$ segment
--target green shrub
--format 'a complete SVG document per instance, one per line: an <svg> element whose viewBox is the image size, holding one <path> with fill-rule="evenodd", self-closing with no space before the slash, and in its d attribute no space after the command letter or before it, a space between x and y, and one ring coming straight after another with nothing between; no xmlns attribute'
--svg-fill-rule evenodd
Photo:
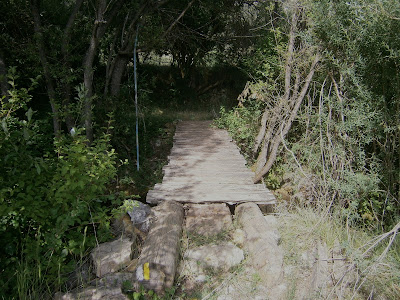
<svg viewBox="0 0 400 300"><path fill-rule="evenodd" d="M71 266L72 259L81 257L86 253L86 249L110 237L107 233L110 197L105 195L106 186L116 174L115 152L110 146L109 125L105 132L90 147L80 129L75 136L63 135L58 139L45 139L45 134L40 121L35 119L33 110L26 108L30 99L29 93L30 89L20 89L13 83L10 92L10 98L8 102L3 101L1 106L0 157L0 236L3 246L0 258L2 273L0 297L12 298L17 296L22 299L39 299L37 295L51 294L63 281L60 274L65 273Z"/></svg>

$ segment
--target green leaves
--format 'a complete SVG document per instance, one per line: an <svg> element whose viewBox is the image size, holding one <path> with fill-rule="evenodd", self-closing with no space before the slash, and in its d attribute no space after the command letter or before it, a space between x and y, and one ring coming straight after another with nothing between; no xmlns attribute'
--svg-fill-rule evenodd
<svg viewBox="0 0 400 300"><path fill-rule="evenodd" d="M34 261L42 271L42 277L52 283L66 264L58 265L62 262L68 262L73 256L84 255L87 248L95 244L93 230L102 231L100 240L108 238L108 213L111 208L103 207L104 203L101 199L109 182L116 175L115 152L111 149L108 134L104 134L90 146L87 145L82 129L78 129L76 136L63 135L53 143L53 138L46 139L45 124L48 120L40 121L35 118L35 113L32 108L26 108L31 98L29 93L30 89L18 88L15 80L18 78L15 68L11 68L10 78L12 83L8 102L1 102L0 119L0 238L4 243L6 252L0 252L0 264L7 267L6 272L12 280L5 285L0 293L0 297L6 294L11 295L16 293L12 289L16 286L11 273L16 269L15 264L22 255L27 261ZM34 249L30 244L41 245ZM31 80L33 85L37 80Z"/></svg>

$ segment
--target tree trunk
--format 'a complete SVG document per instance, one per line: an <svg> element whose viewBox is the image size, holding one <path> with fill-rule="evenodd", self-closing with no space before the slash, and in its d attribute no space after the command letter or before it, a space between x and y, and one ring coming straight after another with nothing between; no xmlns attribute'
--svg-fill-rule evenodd
<svg viewBox="0 0 400 300"><path fill-rule="evenodd" d="M125 71L127 64L129 61L129 57L120 55L118 55L115 59L114 65L113 67L111 80L110 87L110 95L115 96L119 94L123 75Z"/></svg>
<svg viewBox="0 0 400 300"><path fill-rule="evenodd" d="M294 12L291 19L291 25L289 34L289 38L287 54L285 66L285 79L284 94L283 98L279 99L278 105L275 106L271 113L266 109L263 115L261 122L261 126L254 145L253 150L254 156L258 151L260 146L263 140L266 140L268 142L275 128L276 123L282 113L282 111L287 104L290 98L291 86L292 68L294 52L294 45L296 36L297 20L297 12ZM259 172L261 168L262 162L257 161L257 172ZM268 149L268 144L263 147L262 153L265 153ZM296 83L298 83L298 79L296 76ZM260 159L264 162L264 157ZM298 89L298 86L295 86L295 89Z"/></svg>
<svg viewBox="0 0 400 300"><path fill-rule="evenodd" d="M69 18L65 27L62 41L61 46L61 51L63 58L64 63L63 65L65 74L68 74L69 70L71 69L70 62L70 58L68 46L70 41L71 35L71 30L77 15L82 4L84 0L76 0L74 8ZM70 112L70 108L71 86L70 81L67 75L66 75L64 79L63 86L63 92L64 96L63 103L63 108L65 111L65 121L69 132L75 124Z"/></svg>
<svg viewBox="0 0 400 300"><path fill-rule="evenodd" d="M4 99L7 103L8 99L8 90L7 73L6 65L4 61L2 53L0 51L0 81L1 97L4 97Z"/></svg>
<svg viewBox="0 0 400 300"><path fill-rule="evenodd" d="M31 9L33 17L34 25L34 29L36 37L36 42L38 49L40 61L42 65L47 87L47 92L51 106L53 121L54 135L59 138L60 131L59 112L56 103L56 94L52 76L51 77L50 68L47 60L44 43L39 11L39 7L38 0L31 0Z"/></svg>
<svg viewBox="0 0 400 300"><path fill-rule="evenodd" d="M93 90L93 66L94 60L97 54L98 46L101 39L104 35L108 26L115 16L123 1L117 1L111 9L110 13L106 15L107 10L112 2L109 3L105 0L98 0L96 8L96 16L89 44L83 63L84 77L84 85L86 92L83 115L84 117L84 123L86 131L86 138L90 144L93 140L92 113L92 100L94 95Z"/></svg>
<svg viewBox="0 0 400 300"><path fill-rule="evenodd" d="M124 39L122 38L121 44L121 48L114 60L111 64L110 73L110 93L113 97L119 94L123 75L126 69L127 64L133 55L135 37L134 36L136 32L139 19L144 13L144 12L147 7L148 3L144 1L139 9L136 14L131 21ZM122 29L122 37L124 34L124 29ZM108 90L108 87L105 88Z"/></svg>
<svg viewBox="0 0 400 300"><path fill-rule="evenodd" d="M123 75L126 69L127 64L130 58L133 54L134 42L134 36L137 24L139 19L144 13L148 6L148 2L144 1L135 16L132 20L128 29L125 40L121 46L119 53L115 58L112 64L111 74L110 93L113 97L119 94ZM159 39L164 39L169 32L176 26L180 19L184 16L187 11L193 4L197 0L191 0L185 8L180 14L162 35ZM157 8L163 4L163 2L160 2L155 6L150 9L153 10Z"/></svg>
<svg viewBox="0 0 400 300"><path fill-rule="evenodd" d="M288 119L286 122L282 123L281 129L275 132L273 140L269 143L272 145L271 150L268 154L268 158L263 168L255 174L254 182L256 183L260 181L264 175L268 173L276 159L277 158L278 150L283 138L287 135L291 127L293 122L297 116L298 111L303 100L307 92L315 72L315 70L320 58L319 54L316 54L315 58L311 65L310 69L300 93L295 101L295 105L292 110Z"/></svg>
<svg viewBox="0 0 400 300"><path fill-rule="evenodd" d="M83 116L84 114L84 124L86 132L86 137L90 144L93 140L92 115L92 108L93 86L93 63L97 50L99 40L98 40L96 32L98 27L95 24L95 28L93 31L88 50L87 50L83 65L84 73L84 85L86 92Z"/></svg>
<svg viewBox="0 0 400 300"><path fill-rule="evenodd" d="M156 207L156 218L144 243L141 254L138 261L138 265L136 273L136 281L146 288L154 290L157 292L162 292L173 286L179 255L180 242L182 231L184 212L182 204L172 201L165 201Z"/></svg>

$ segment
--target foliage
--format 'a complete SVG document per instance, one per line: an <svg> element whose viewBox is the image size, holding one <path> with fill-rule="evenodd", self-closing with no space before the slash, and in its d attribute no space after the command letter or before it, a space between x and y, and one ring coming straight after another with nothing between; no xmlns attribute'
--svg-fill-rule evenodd
<svg viewBox="0 0 400 300"><path fill-rule="evenodd" d="M372 186L366 182L375 181L374 187L364 199L368 201L357 205L362 212L371 215L377 220L382 220L385 216L388 222L392 218L395 211L392 207L398 207L399 191L399 179L398 175L400 171L398 142L399 138L398 123L400 94L396 83L399 78L398 62L400 45L398 37L394 36L392 32L399 29L399 21L392 17L399 11L400 7L398 1L373 1L366 6L362 1L346 2L321 1L313 6L315 25L315 35L326 50L327 65L333 78L337 78L338 91L333 98L336 106L330 105L337 118L335 129L339 134L342 145L351 151L352 158L358 171L359 176L349 179L348 182L360 182L360 187L367 188ZM332 18L326 18L321 12L328 8ZM366 181L362 182L361 173L369 177Z"/></svg>
<svg viewBox="0 0 400 300"><path fill-rule="evenodd" d="M136 300L166 300L173 299L174 296L176 291L174 287L171 288L166 290L164 294L161 296L157 295L154 291L150 290L145 290L142 286L139 291L131 293L127 293L129 297L129 299ZM127 282L126 286L129 286L130 282Z"/></svg>
<svg viewBox="0 0 400 300"><path fill-rule="evenodd" d="M19 294L20 298L32 298L35 293L47 291L44 286L50 291L63 282L59 275L69 269L72 258L84 255L88 247L92 247L98 242L107 238L108 209L105 205L111 198L103 196L108 182L116 175L115 154L109 145L111 125L104 129L104 133L90 147L79 129L74 136L62 136L53 143L43 131L40 120L35 119L34 111L28 107L31 88L18 88L16 82L17 76L12 68L10 75L10 86L8 103L3 101L1 109L0 154L2 158L0 162L0 235L4 245L0 258L2 267L2 297ZM97 236L96 230L104 232ZM39 286L31 283L40 282ZM46 297L41 294L38 298Z"/></svg>
<svg viewBox="0 0 400 300"><path fill-rule="evenodd" d="M249 150L254 142L255 130L255 126L261 113L260 109L256 107L237 107L232 110L228 111L223 107L221 107L220 114L220 118L215 121L215 125L221 128L226 128L232 136L238 145L243 150ZM244 153L249 159L251 156L250 151Z"/></svg>
<svg viewBox="0 0 400 300"><path fill-rule="evenodd" d="M292 68L300 70L307 65L307 50L318 48L322 58L310 88L300 109L293 127L284 143L288 156L280 161L289 164L274 167L280 169L284 166L290 173L294 165L300 166L297 171L308 183L307 188L300 183L305 180L297 177L297 181L291 184L300 186L293 193L307 190L304 202L338 208L348 220L383 225L396 222L399 205L399 136L398 125L399 91L396 84L399 75L398 62L400 45L398 37L393 34L400 24L395 16L400 8L397 1L373 1L366 4L362 1L325 1L286 1L281 8L282 18L276 22L274 28L266 32L260 39L274 45L274 51L258 46L256 53L258 68L253 68L252 57L247 63L253 71L255 80L247 87L250 93L244 93L245 107L260 107L252 119L235 111L242 109L242 98L238 108L228 113L224 112L220 123L230 130L238 141L243 140L242 128L246 128L245 143L239 143L249 153L259 128L256 124L260 121L263 109L272 110L278 105L280 96L284 94L285 62L289 64L287 48L290 20L294 8L303 13L298 27L295 32L295 53L292 59L295 63ZM296 79L294 71L291 76L292 85L287 95L296 92ZM275 174L273 170L267 177L267 182ZM267 130L276 131L276 126ZM278 188L279 182L273 180ZM282 112L287 115L291 111Z"/></svg>

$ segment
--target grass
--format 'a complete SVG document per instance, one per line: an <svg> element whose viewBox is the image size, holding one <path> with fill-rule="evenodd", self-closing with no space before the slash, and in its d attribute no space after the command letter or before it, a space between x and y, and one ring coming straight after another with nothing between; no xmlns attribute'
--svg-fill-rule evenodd
<svg viewBox="0 0 400 300"><path fill-rule="evenodd" d="M298 206L293 209L288 210L286 205L281 204L277 209L278 213L282 243L285 253L285 266L292 266L292 272L287 277L289 289L288 298L295 299L296 287L302 283L301 279L306 275L308 266L304 257L306 253L312 253L319 243L326 245L329 254L338 244L345 259L345 263L347 270L347 278L352 278L351 285L346 287L345 298L354 299L361 299L372 296L377 299L400 299L400 270L399 243L398 239L392 243L390 249L385 253L389 240L389 236L368 253L364 251L376 238L373 233L363 228L351 228L344 224L340 216L319 211L311 208ZM326 285L320 293L315 295L315 299L333 298L349 282L336 277L336 282L330 285Z"/></svg>

